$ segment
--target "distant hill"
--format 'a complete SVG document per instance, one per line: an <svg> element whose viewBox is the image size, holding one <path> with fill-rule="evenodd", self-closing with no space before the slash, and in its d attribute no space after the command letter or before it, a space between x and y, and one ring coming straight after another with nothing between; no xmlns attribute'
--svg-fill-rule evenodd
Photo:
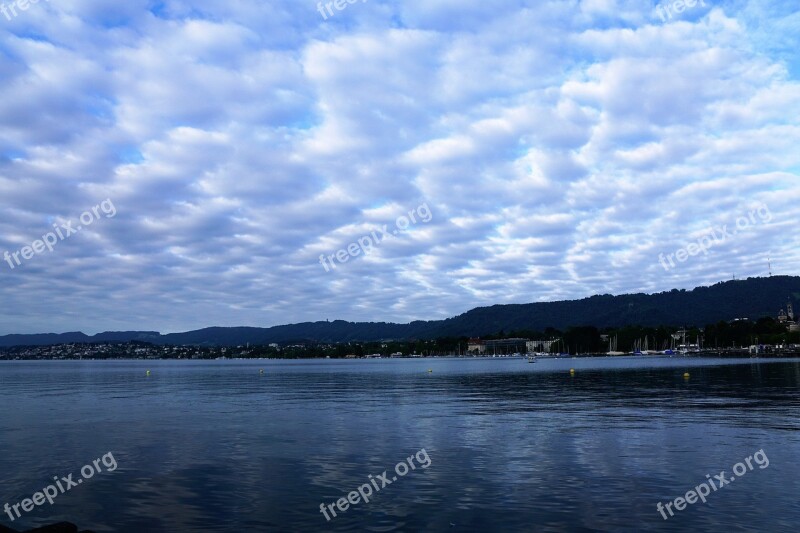
<svg viewBox="0 0 800 533"><path fill-rule="evenodd" d="M330 343L354 341L429 339L440 337L483 336L505 331L522 330L542 331L549 327L563 330L573 326L619 327L629 325L654 326L698 326L740 318L774 317L790 297L800 312L800 276L775 276L723 282L709 287L699 287L689 291L676 289L656 294L599 295L579 300L502 305L476 308L453 318L434 321L416 321L408 324L380 323L354 323L343 321L298 323L267 328L245 327L214 327L181 333L162 335L157 332L132 331L128 332L106 332L91 336L78 332L57 334L13 335L0 336L0 347L23 345L45 345L66 343L143 341L159 344L234 345L303 342L313 341Z"/></svg>
<svg viewBox="0 0 800 533"><path fill-rule="evenodd" d="M76 343L121 342L140 341L145 342L158 343L162 335L158 332L134 331L126 332L105 332L90 336L80 332L72 332L57 334L53 333L41 334L15 334L0 336L0 347L17 346L51 345L55 344Z"/></svg>

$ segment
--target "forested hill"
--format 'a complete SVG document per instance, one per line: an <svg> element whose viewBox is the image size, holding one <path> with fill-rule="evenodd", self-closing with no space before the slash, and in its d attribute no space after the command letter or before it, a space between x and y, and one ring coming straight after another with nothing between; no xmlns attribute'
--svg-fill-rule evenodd
<svg viewBox="0 0 800 533"><path fill-rule="evenodd" d="M794 307L800 307L800 276L776 276L768 278L754 278L724 282L708 287L699 287L689 291L674 289L668 292L653 294L600 295L578 300L512 305L499 305L474 309L462 315L441 322L440 330L446 334L475 330L487 333L500 330L529 329L540 331L549 326L559 329L565 329L570 326L589 325L600 327L616 327L628 325L661 326L702 326L723 320L727 321L736 318L756 319L765 316L776 317L781 308L786 308L787 298L791 298Z"/></svg>
<svg viewBox="0 0 800 533"><path fill-rule="evenodd" d="M343 321L303 323L270 327L207 328L188 332L163 335L156 332L108 332L90 336L80 333L25 335L8 335L0 337L0 346L57 344L61 343L119 341L135 340L163 344L204 344L231 345L279 343L312 341L329 342L422 339L452 336L485 336L503 331L524 330L543 331L549 327L564 330L572 326L592 325L600 328L630 325L655 326L700 326L736 318L756 319L765 316L775 317L789 297L800 313L800 276L775 276L768 278L753 278L719 283L710 287L699 287L690 291L678 290L654 294L600 295L578 300L490 306L477 308L450 319L434 321L418 321L407 324L379 323L354 323Z"/></svg>

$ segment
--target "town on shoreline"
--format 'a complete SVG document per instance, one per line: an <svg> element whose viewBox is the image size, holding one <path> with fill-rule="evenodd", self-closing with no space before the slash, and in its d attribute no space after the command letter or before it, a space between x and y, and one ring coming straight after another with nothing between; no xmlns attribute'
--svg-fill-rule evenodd
<svg viewBox="0 0 800 533"><path fill-rule="evenodd" d="M111 343L87 345L56 345L52 346L0 348L0 361L43 361L114 360L119 361L132 360L331 360L442 358L468 358L473 359L514 358L631 357L706 357L739 358L753 357L768 358L800 358L800 344L780 346L762 345L738 348L706 349L688 352L650 351L646 353L636 352L597 352L575 353L518 352L507 354L495 354L419 353L403 354L398 352L389 354L371 353L362 355L348 354L342 357L315 355L308 355L309 349L303 349L301 354L292 354L281 350L275 354L261 353L258 346L240 352L237 348L203 348L187 346L163 347L153 346L143 347L137 343Z"/></svg>
<svg viewBox="0 0 800 533"><path fill-rule="evenodd" d="M515 357L620 356L661 356L787 357L800 356L800 330L790 306L788 311L781 310L777 318L766 317L753 321L746 319L723 321L700 328L630 326L600 329L590 326L571 327L562 332L549 327L543 332L524 331L501 332L481 338L451 337L423 340L331 343L303 341L281 344L225 346L190 345L163 345L139 341L60 344L52 345L0 347L0 360L163 359L211 360L220 359L347 359L445 357Z"/></svg>
<svg viewBox="0 0 800 533"><path fill-rule="evenodd" d="M33 346L27 345L0 347L0 360L145 359L181 359L200 360L223 359L339 359L439 357L510 357L621 356L664 356L789 357L800 356L800 323L789 300L786 307L778 312L777 317L763 317L753 321L747 318L737 318L700 327L653 327L631 326L599 329L593 326L570 327L564 332L548 327L542 332L526 330L499 333L481 338L457 337L441 337L436 339L390 340L367 342L327 343L315 341L299 341L281 344L224 346L214 345L171 345L137 341L71 343Z"/></svg>

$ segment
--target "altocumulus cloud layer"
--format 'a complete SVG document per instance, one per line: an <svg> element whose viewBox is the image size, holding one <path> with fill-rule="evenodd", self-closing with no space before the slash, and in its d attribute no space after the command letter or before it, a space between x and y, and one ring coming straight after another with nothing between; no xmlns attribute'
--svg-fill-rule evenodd
<svg viewBox="0 0 800 533"><path fill-rule="evenodd" d="M766 273L768 256L778 274L800 272L797 230L800 200L800 14L795 0L704 1L662 22L652 0L424 0L356 2L324 20L313 0L55 0L35 4L11 17L0 17L0 252L17 250L109 197L118 211L13 269L0 262L0 333L124 329L184 330L211 325L267 325L329 318L402 321L450 316L479 305L584 297L595 293L650 292ZM425 202L434 219L327 273L318 261ZM685 247L715 225L729 225L761 205L772 215L667 271L657 257Z"/></svg>

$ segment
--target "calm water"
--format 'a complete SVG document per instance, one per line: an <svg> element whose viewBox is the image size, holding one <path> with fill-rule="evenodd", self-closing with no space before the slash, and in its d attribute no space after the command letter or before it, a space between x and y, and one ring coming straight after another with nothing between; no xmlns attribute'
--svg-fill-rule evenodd
<svg viewBox="0 0 800 533"><path fill-rule="evenodd" d="M18 503L51 482L54 476L64 477L111 451L119 468L98 475L13 522L2 513L0 523L20 530L64 519L98 532L263 531L796 531L800 520L800 364L797 360L624 359L542 360L532 365L518 359L448 359L351 361L71 362L0 362L0 505ZM671 501L702 482L763 449L770 466L755 469L665 522L655 504ZM431 465L411 472L326 523L319 504L333 502L386 471L424 448Z"/></svg>

